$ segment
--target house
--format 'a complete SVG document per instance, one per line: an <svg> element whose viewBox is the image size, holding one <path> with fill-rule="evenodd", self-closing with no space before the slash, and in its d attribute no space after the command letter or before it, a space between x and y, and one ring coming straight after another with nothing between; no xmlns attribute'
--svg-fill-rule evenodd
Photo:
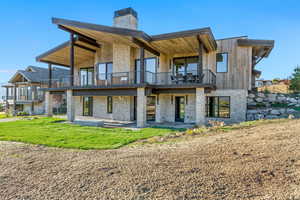
<svg viewBox="0 0 300 200"><path fill-rule="evenodd" d="M29 66L24 70L18 70L9 81L7 84L1 86L6 89L6 94L3 98L5 102L7 112L13 113L15 114L19 112L25 112L32 115L35 114L45 114L44 92L40 89L48 86L49 69L33 66ZM52 75L54 80L60 80L69 74L69 69L54 68L52 71ZM55 101L54 108L60 107L63 103L63 95L55 95L54 97Z"/></svg>
<svg viewBox="0 0 300 200"><path fill-rule="evenodd" d="M246 116L246 108L248 91L252 89L256 75L254 67L262 59L269 55L274 45L274 40L264 40L250 39L246 36L228 38L216 40L210 28L202 28L155 35L150 35L138 29L138 13L131 8L114 11L113 26L107 26L57 18L52 18L52 23L62 30L70 34L69 40L57 46L38 56L36 60L40 62L48 63L50 71L52 65L58 65L70 68L70 73L66 81L53 83L46 91L46 112L52 116L52 95L63 92L67 94L67 112L68 120L74 121L76 116L90 116L107 119L117 120L136 121L138 127L145 127L148 123L179 122L201 125L210 120L221 120L229 123L244 121Z"/></svg>

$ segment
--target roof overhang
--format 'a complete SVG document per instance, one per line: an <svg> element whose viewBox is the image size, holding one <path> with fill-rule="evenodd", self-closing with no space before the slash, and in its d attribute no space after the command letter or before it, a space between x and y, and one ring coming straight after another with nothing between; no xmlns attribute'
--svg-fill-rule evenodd
<svg viewBox="0 0 300 200"><path fill-rule="evenodd" d="M274 47L275 40L264 40L246 39L238 39L237 42L238 46L244 47L251 46L252 48L253 66L253 68L264 58L268 57Z"/></svg>
<svg viewBox="0 0 300 200"><path fill-rule="evenodd" d="M260 77L262 72L258 70L254 69L253 68L252 73L256 78L259 78Z"/></svg>
<svg viewBox="0 0 300 200"><path fill-rule="evenodd" d="M25 78L28 82L32 81L27 77L26 76L23 72L22 74L22 71L17 71L8 82L10 83L14 83L18 82L18 81L21 77Z"/></svg>
<svg viewBox="0 0 300 200"><path fill-rule="evenodd" d="M137 48L142 47L149 51L154 55L158 55L161 53L169 54L190 53L197 53L199 48L199 41L202 42L206 51L213 51L217 49L217 44L212 33L210 28L205 28L183 31L151 36L142 31L130 29L115 27L101 25L81 22L77 21L55 18L51 20L55 24L61 29L69 32L79 36L84 36L96 41L100 43L122 43Z"/></svg>
<svg viewBox="0 0 300 200"><path fill-rule="evenodd" d="M252 46L253 48L254 57L255 56L262 57L268 57L270 53L274 47L274 40L264 40L246 39L238 39L237 42L238 46Z"/></svg>
<svg viewBox="0 0 300 200"><path fill-rule="evenodd" d="M217 44L210 28L208 27L206 28L196 29L177 32L168 33L164 34L150 36L152 37L152 41L151 43L156 47L162 51L166 51L171 54L182 53L189 53L198 52L199 44L199 42L203 43L205 50L208 52L217 50Z"/></svg>
<svg viewBox="0 0 300 200"><path fill-rule="evenodd" d="M51 64L63 66L68 67L70 66L70 43L71 42L67 41L63 43L38 56L36 57L36 61L41 62L49 63ZM74 46L75 58L75 64L79 64L88 60L94 58L94 55L98 47L96 47L83 41L80 37L76 37L75 40Z"/></svg>

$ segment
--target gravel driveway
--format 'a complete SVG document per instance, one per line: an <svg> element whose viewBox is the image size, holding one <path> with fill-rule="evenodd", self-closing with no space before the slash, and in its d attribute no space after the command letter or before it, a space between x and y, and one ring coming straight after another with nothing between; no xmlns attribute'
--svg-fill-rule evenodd
<svg viewBox="0 0 300 200"><path fill-rule="evenodd" d="M192 140L173 144L153 145L149 147L128 147L116 150L100 151L87 151L53 148L9 142L0 142L0 199L18 199L23 200L40 199L97 199L101 200L118 199L142 200L147 199L175 200L192 199L226 199L230 200L239 199L282 199L291 200L300 199L300 120L293 120L288 122L265 125L253 128L222 133L211 136L199 137Z"/></svg>

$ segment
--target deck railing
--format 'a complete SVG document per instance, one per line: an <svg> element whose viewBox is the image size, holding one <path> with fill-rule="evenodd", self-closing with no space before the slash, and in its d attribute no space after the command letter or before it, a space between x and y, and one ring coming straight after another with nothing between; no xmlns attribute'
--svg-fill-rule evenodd
<svg viewBox="0 0 300 200"><path fill-rule="evenodd" d="M189 85L193 84L206 85L216 85L216 75L210 70L202 70L201 72L195 71L177 72L179 73L167 72L161 72L155 73L146 71L144 75L144 83L151 85ZM95 76L97 77L86 79L86 77L75 77L73 86L77 87L106 86L127 86L139 84L141 83L141 75L139 71L131 71L129 72L122 72L104 73L100 73ZM51 84L51 88L63 88L71 86L70 81L70 77L66 77L61 79L52 79ZM48 83L48 80L44 80L43 82ZM45 87L48 87L48 84L45 84Z"/></svg>

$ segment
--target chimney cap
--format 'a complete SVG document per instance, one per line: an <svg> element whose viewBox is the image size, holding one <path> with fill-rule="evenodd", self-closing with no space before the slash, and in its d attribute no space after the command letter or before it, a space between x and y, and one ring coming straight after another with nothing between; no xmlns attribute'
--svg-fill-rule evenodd
<svg viewBox="0 0 300 200"><path fill-rule="evenodd" d="M137 18L137 12L133 9L130 7L122 9L121 9L114 12L114 18L127 15L130 14Z"/></svg>

